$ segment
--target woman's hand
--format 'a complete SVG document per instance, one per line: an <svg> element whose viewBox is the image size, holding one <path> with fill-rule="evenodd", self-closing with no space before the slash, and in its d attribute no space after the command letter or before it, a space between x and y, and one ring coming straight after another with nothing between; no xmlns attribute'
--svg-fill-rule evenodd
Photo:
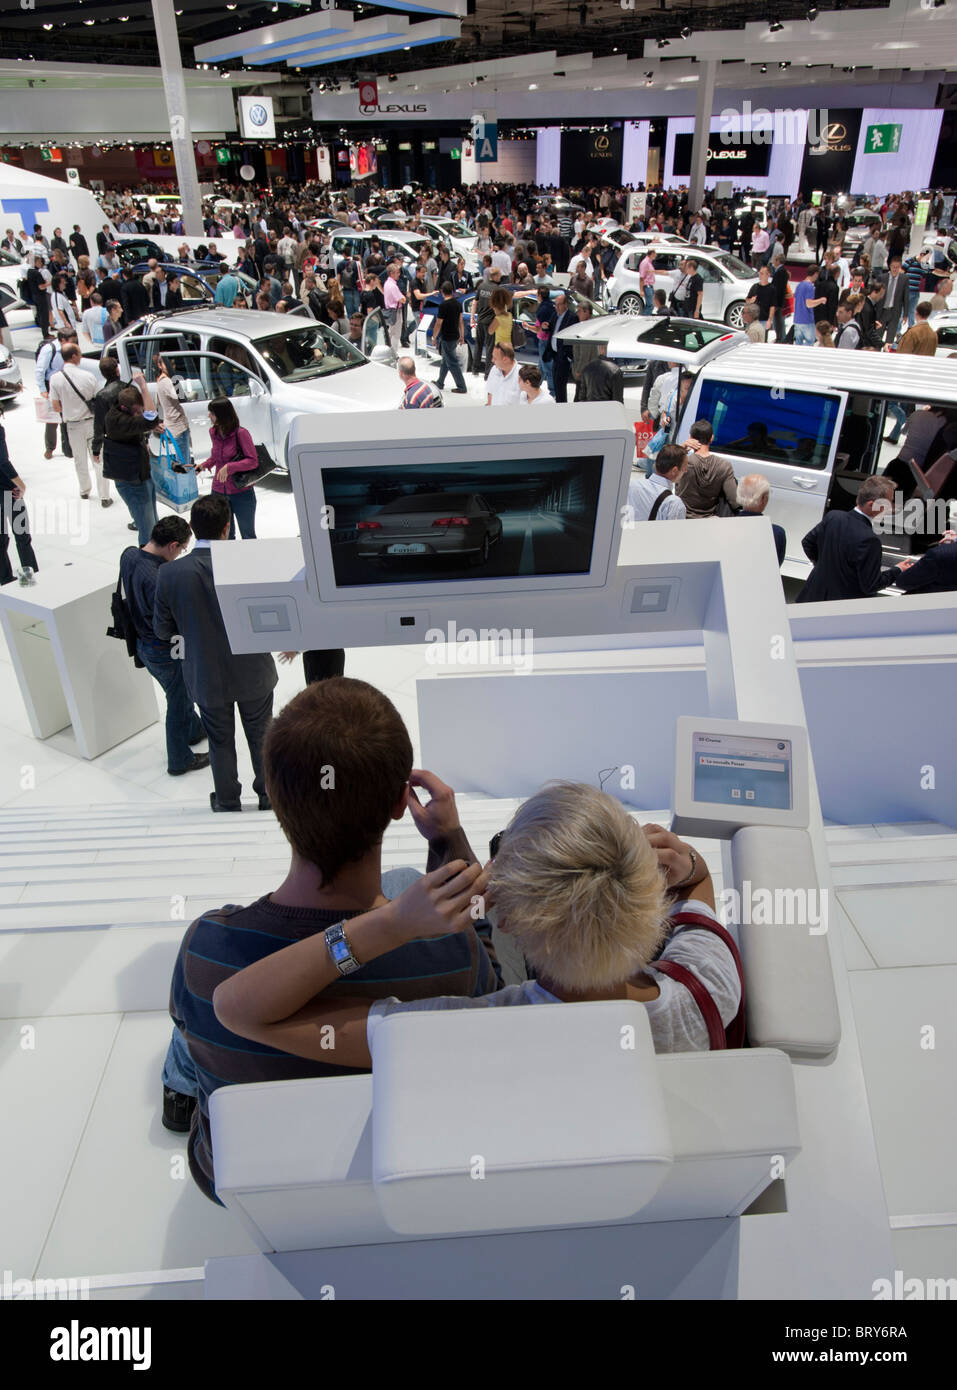
<svg viewBox="0 0 957 1390"><path fill-rule="evenodd" d="M649 823L641 827L649 843L656 852L659 866L669 888L685 882L692 873L693 861L689 848L677 836L654 823Z"/></svg>
<svg viewBox="0 0 957 1390"><path fill-rule="evenodd" d="M229 475L228 466L225 465L216 472L216 479L220 482L225 483Z"/></svg>
<svg viewBox="0 0 957 1390"><path fill-rule="evenodd" d="M477 862L470 865L460 859L441 866L419 879L380 911L388 915L395 935L403 942L421 938L435 938L464 930L484 914L483 896L489 879L486 872Z"/></svg>

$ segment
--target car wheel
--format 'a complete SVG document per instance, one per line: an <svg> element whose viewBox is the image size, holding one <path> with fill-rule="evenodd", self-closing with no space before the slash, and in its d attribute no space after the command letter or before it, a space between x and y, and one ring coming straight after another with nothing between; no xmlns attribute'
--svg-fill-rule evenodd
<svg viewBox="0 0 957 1390"><path fill-rule="evenodd" d="M471 562L473 566L479 567L486 564L489 558L490 546L488 532L486 532L483 537L481 550L477 554L473 554L471 558Z"/></svg>
<svg viewBox="0 0 957 1390"><path fill-rule="evenodd" d="M743 315L744 301L735 301L728 308L725 314L725 323L729 326L735 329L744 329Z"/></svg>
<svg viewBox="0 0 957 1390"><path fill-rule="evenodd" d="M627 293L622 295L618 302L617 308L619 313L631 316L638 316L643 313L644 305L643 299L639 295L632 293Z"/></svg>

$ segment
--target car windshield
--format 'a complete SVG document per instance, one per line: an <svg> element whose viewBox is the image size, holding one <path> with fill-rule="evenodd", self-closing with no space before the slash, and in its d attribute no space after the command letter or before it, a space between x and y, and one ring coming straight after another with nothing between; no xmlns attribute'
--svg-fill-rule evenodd
<svg viewBox="0 0 957 1390"><path fill-rule="evenodd" d="M462 223L454 220L440 219L435 224L448 235L457 238L467 238L474 237L474 233L470 232Z"/></svg>
<svg viewBox="0 0 957 1390"><path fill-rule="evenodd" d="M254 345L270 368L285 382L295 383L328 375L363 364L367 360L356 348L334 331L319 323L312 323L254 340Z"/></svg>
<svg viewBox="0 0 957 1390"><path fill-rule="evenodd" d="M738 258L728 253L720 252L715 252L710 254L712 260L737 278L754 280L754 271Z"/></svg>
<svg viewBox="0 0 957 1390"><path fill-rule="evenodd" d="M5 251L0 251L0 265L17 265L21 263L18 257Z"/></svg>
<svg viewBox="0 0 957 1390"><path fill-rule="evenodd" d="M648 331L636 333L636 342L640 346L647 343L689 352L696 352L719 338L728 336L729 330L724 326L700 321L676 319L670 316L664 316L654 321Z"/></svg>
<svg viewBox="0 0 957 1390"><path fill-rule="evenodd" d="M379 514L418 512L427 512L442 509L458 512L466 511L469 505L470 499L468 495L460 495L441 493L423 493L397 498L382 507Z"/></svg>
<svg viewBox="0 0 957 1390"><path fill-rule="evenodd" d="M408 236L392 243L397 250L417 257L422 248L429 244L428 239L423 237Z"/></svg>

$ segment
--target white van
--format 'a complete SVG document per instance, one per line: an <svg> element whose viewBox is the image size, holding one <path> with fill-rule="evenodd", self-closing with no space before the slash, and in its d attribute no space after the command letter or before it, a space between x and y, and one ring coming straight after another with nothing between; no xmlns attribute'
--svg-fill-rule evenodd
<svg viewBox="0 0 957 1390"><path fill-rule="evenodd" d="M787 530L785 574L805 578L811 567L800 542L829 508L852 509L861 480L884 469L900 450L883 438L889 432L888 405L895 401L907 408L931 403L957 410L957 365L945 359L736 342L730 349L703 366L692 385L675 436L682 442L696 419L708 419L716 433L712 451L733 460L737 477L760 472L772 486L767 515ZM895 549L891 537L884 549Z"/></svg>

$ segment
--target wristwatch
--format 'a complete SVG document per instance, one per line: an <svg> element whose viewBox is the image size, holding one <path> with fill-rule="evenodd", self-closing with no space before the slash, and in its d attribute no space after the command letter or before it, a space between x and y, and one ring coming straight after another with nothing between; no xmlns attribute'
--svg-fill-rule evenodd
<svg viewBox="0 0 957 1390"><path fill-rule="evenodd" d="M688 875L678 883L671 885L671 891L690 885L694 878L696 872L698 859L695 851L690 846L686 846L691 858L691 869Z"/></svg>
<svg viewBox="0 0 957 1390"><path fill-rule="evenodd" d="M360 968L360 963L354 956L350 945L345 934L345 922L340 922L327 928L324 933L327 949L340 975L348 975Z"/></svg>

